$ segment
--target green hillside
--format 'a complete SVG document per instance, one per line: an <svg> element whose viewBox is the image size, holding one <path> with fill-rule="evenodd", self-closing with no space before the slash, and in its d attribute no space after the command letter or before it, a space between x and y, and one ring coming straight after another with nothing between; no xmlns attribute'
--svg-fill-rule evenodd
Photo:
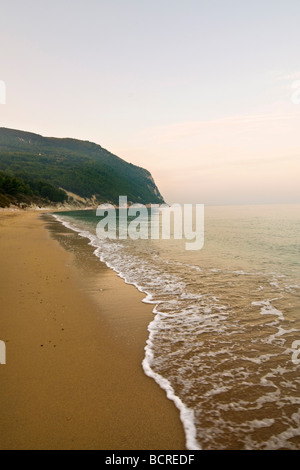
<svg viewBox="0 0 300 470"><path fill-rule="evenodd" d="M68 201L68 196L65 191L58 189L52 185L44 181L38 180L23 180L25 179L15 177L0 170L0 207L6 207L11 204L18 205L22 203L29 205L33 203L37 205L42 205L52 203L56 204L59 203L63 204Z"/></svg>
<svg viewBox="0 0 300 470"><path fill-rule="evenodd" d="M6 176L13 176L28 185L33 192L39 193L36 183L49 185L47 199L54 202L51 195L50 187L74 193L83 198L89 198L96 197L97 202L107 202L118 203L119 195L127 195L130 202L143 203L162 203L163 199L150 173L146 170L128 163L94 143L72 139L47 138L36 134L15 130L0 128L0 170L4 171ZM55 194L54 198L65 197L62 192L59 197Z"/></svg>

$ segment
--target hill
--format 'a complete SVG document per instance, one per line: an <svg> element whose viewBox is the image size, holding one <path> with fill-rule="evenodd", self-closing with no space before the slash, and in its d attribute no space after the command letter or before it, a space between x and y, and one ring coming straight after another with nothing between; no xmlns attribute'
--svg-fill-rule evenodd
<svg viewBox="0 0 300 470"><path fill-rule="evenodd" d="M117 205L119 195L127 195L129 202L148 204L153 203L164 203L163 199L149 171L129 163L123 160L95 143L68 138L62 139L46 137L36 134L4 128L0 128L0 170L2 170L2 178L15 177L27 187L27 191L35 193L35 197L54 202L64 202L67 198L66 192L79 196L78 200L97 203L109 202ZM0 194L5 197L5 185L0 183ZM44 183L44 191L40 191ZM61 190L56 194L54 190ZM61 201L55 201L58 197ZM33 195L27 194L29 198Z"/></svg>
<svg viewBox="0 0 300 470"><path fill-rule="evenodd" d="M64 191L56 188L52 185L44 181L38 180L23 180L25 179L15 177L0 170L0 207L7 207L13 205L25 206L34 204L40 206L51 204L63 204L67 203L69 199L67 193Z"/></svg>

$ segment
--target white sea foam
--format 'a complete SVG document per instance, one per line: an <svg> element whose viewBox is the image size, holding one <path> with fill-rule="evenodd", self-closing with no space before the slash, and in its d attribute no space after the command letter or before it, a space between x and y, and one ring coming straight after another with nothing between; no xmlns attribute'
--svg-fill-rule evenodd
<svg viewBox="0 0 300 470"><path fill-rule="evenodd" d="M293 427L291 426L286 430L275 436L273 436L264 443L264 449L267 450L276 450L284 448L286 449L293 450L298 450L298 447L294 443L290 441L293 438L300 436L300 428L299 426Z"/></svg>
<svg viewBox="0 0 300 470"><path fill-rule="evenodd" d="M272 306L271 301L278 300L276 299L271 299L273 300L260 301L256 301L252 302L252 305L255 306L261 306L261 315L273 315L278 316L281 320L285 320L284 319L283 313L279 310Z"/></svg>
<svg viewBox="0 0 300 470"><path fill-rule="evenodd" d="M186 436L187 449L194 450L219 445L229 434L243 439L246 448L261 448L265 445L276 446L278 436L271 436L277 418L262 415L264 409L274 409L285 414L286 432L292 433L298 418L286 415L285 406L298 404L296 378L291 382L291 372L296 370L287 356L291 357L293 350L285 346L286 342L297 336L299 330L285 326L283 312L275 307L279 290L281 298L289 290L294 296L296 285L277 273L266 274L255 272L226 270L203 265L194 258L189 264L172 258L165 260L155 246L153 252L149 246L143 252L143 245L114 241L100 240L86 229L80 229L75 223L56 217L63 224L89 240L91 246L95 247L95 255L129 284L133 285L146 296L142 302L154 305L154 319L149 326L149 335L145 349L145 357L142 365L146 375L152 377L179 409ZM235 421L231 421L231 414L238 412L246 412L259 410L259 418L237 425ZM267 443L256 442L255 429L266 428ZM264 321L256 313L273 316L268 323ZM253 357L253 350L248 345L257 344L257 357ZM257 300L259 291L265 292L263 300ZM244 302L245 310L236 307ZM260 309L249 308L249 296L251 305ZM232 394L232 401L226 402ZM284 368L279 364L288 364ZM278 439L283 442L283 435ZM239 387L242 395L238 395Z"/></svg>
<svg viewBox="0 0 300 470"><path fill-rule="evenodd" d="M292 284L294 285L286 285L285 288L286 292L293 293L297 292L300 288L300 286L295 284L296 285Z"/></svg>
<svg viewBox="0 0 300 470"><path fill-rule="evenodd" d="M269 427L273 425L275 421L276 420L272 419L264 418L266 419L258 420L256 419L248 423L249 426L252 432L255 429Z"/></svg>
<svg viewBox="0 0 300 470"><path fill-rule="evenodd" d="M115 271L126 283L134 285L137 289L146 295L143 303L156 304L153 311L155 317L148 327L149 335L145 349L145 357L142 364L145 374L154 379L157 384L166 392L168 398L173 401L180 412L180 417L185 431L186 439L186 446L188 450L201 450L201 447L197 440L197 433L195 423L194 411L188 408L183 402L175 393L173 388L168 380L152 370L152 365L154 356L153 349L153 338L157 332L161 328L160 319L164 316L163 312L159 312L157 308L161 302L154 300L152 294L144 290L142 286L135 282L129 280L124 273L117 268L103 256L103 244L99 248L99 241L96 236L92 235L89 231L81 230L75 225L58 216L53 214L54 218L68 228L76 232L81 236L90 240L90 245L96 248L94 254L111 269ZM179 289L183 287L185 283L179 283L165 286L166 290L174 294L174 287Z"/></svg>
<svg viewBox="0 0 300 470"><path fill-rule="evenodd" d="M201 447L197 440L194 411L185 406L181 399L176 395L169 381L159 374L155 373L151 367L154 359L153 348L153 336L157 333L156 323L159 322L159 312L155 309L156 316L152 323L149 325L148 330L150 334L145 349L145 357L142 364L146 375L154 379L159 386L166 392L168 398L173 401L180 412L181 420L183 424L186 436L186 446L188 450L201 450Z"/></svg>
<svg viewBox="0 0 300 470"><path fill-rule="evenodd" d="M232 274L243 275L253 275L253 273L244 272L243 270L238 270L240 271L231 271Z"/></svg>
<svg viewBox="0 0 300 470"><path fill-rule="evenodd" d="M273 357L276 357L276 354L265 354L263 355L258 356L260 357L255 358L243 356L241 358L244 360L258 364L261 364L268 361Z"/></svg>

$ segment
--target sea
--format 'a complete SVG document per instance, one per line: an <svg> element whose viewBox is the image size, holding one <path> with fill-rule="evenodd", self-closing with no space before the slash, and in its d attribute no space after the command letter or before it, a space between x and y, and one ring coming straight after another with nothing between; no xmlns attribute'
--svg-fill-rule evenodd
<svg viewBox="0 0 300 470"><path fill-rule="evenodd" d="M300 205L205 206L204 247L197 251L188 251L183 240L142 240L98 238L96 229L100 219L94 210L53 213L56 219L81 237L85 237L94 248L94 255L122 278L145 294L144 302L153 304L153 320L148 327L149 335L145 348L145 356L142 366L146 375L152 377L178 408L185 432L187 450L237 449L254 450L300 449Z"/></svg>

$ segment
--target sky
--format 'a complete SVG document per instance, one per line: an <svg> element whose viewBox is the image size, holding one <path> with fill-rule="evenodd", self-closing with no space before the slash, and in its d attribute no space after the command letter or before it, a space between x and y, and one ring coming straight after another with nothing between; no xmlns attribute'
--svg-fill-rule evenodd
<svg viewBox="0 0 300 470"><path fill-rule="evenodd" d="M162 194L169 203L241 204L300 203L300 26L300 4L298 0L99 0L2 0L0 11L0 40L1 46L0 79L6 86L6 104L0 104L0 126L34 132L46 136L71 137L95 142L127 161L146 168L151 172Z"/></svg>

